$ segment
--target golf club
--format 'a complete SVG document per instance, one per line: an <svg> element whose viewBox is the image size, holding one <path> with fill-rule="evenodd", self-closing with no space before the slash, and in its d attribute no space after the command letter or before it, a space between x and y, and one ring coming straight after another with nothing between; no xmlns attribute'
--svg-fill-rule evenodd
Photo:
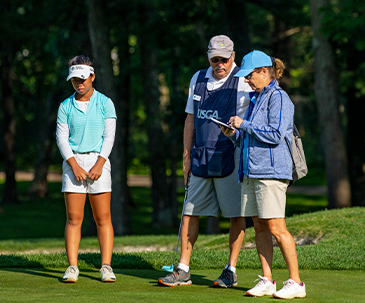
<svg viewBox="0 0 365 303"><path fill-rule="evenodd" d="M169 272L173 272L174 266L174 264L178 247L180 234L183 217L184 212L185 204L187 197L189 184L190 178L190 172L187 179L187 182L185 188L185 196L183 204L183 208L182 210L180 223L178 235L174 257L171 266L169 265L164 265L162 268L162 270Z"/></svg>

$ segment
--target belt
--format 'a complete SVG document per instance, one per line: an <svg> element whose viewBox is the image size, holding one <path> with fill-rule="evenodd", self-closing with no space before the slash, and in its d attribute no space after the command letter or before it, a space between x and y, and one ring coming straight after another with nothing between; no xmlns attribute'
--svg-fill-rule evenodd
<svg viewBox="0 0 365 303"><path fill-rule="evenodd" d="M71 151L75 154L90 154L95 152L84 152L80 153L82 152Z"/></svg>

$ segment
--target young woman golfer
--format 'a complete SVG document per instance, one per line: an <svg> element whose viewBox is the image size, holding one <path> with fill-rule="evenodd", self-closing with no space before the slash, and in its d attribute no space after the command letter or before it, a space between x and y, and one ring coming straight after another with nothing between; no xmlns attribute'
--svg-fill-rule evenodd
<svg viewBox="0 0 365 303"><path fill-rule="evenodd" d="M87 194L88 194L97 228L101 255L101 281L106 282L115 282L116 278L111 267L111 263L114 235L111 219L110 203L111 199L111 166L108 158L111 152L114 143L116 124L116 115L114 105L111 99L92 88L95 78L95 74L92 61L87 57L82 55L72 58L69 62L69 74L66 81L71 80L72 85L76 92L60 104L57 119L57 144L64 160L63 165L62 190L65 199L67 218L65 230L65 244L69 265L63 277L63 282L76 282L79 274L78 265L78 252L81 235L81 227L84 215L84 208Z"/></svg>

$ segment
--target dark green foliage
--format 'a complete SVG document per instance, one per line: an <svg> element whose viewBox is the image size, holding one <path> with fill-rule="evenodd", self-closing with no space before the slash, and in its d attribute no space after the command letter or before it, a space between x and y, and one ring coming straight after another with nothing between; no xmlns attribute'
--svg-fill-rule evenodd
<svg viewBox="0 0 365 303"><path fill-rule="evenodd" d="M148 91L148 85L142 81L140 70L145 63L141 59L140 34L144 25L157 44L157 72L161 77L158 82L168 89L169 99L161 113L167 137L176 139L179 145L175 156L180 162L182 146L182 132L185 116L185 109L188 85L193 74L198 70L208 66L206 55L208 41L214 34L229 34L236 43L236 63L239 64L244 54L252 48L259 48L282 58L290 68L297 70L294 88L304 95L308 96L308 62L311 58L308 52L311 45L310 34L305 28L309 23L309 16L305 9L307 4L303 1L280 1L274 6L263 1L241 2L200 1L192 0L180 2L166 0L156 1L122 1L103 2L110 34L110 40L116 86L120 89L120 98L130 99L130 115L131 126L129 155L132 160L129 165L133 168L146 168L148 161L148 150L144 124L147 118L142 100ZM40 141L43 128L38 132L33 131L43 124L47 115L56 113L57 106L47 109L47 102L56 94L58 104L73 92L71 85L65 81L67 73L67 60L73 56L82 53L92 57L87 25L87 10L83 1L55 3L51 1L28 1L10 1L0 13L3 22L0 28L2 35L11 47L11 52L3 47L0 56L0 60L9 54L16 55L12 58L14 73L14 91L17 104L17 166L22 169L33 167L41 145ZM276 32L278 22L285 22L286 26L281 31L299 28L301 34L294 35L290 47L293 56L284 57L273 49L274 37L282 34ZM147 3L154 9L154 13L148 24L140 24L138 20L140 6ZM51 164L60 166L61 159L55 146ZM245 32L249 32L251 42L243 43ZM314 133L306 131L309 138ZM171 160L168 152L165 159ZM0 147L0 155L4 151ZM288 4L291 9L285 9Z"/></svg>

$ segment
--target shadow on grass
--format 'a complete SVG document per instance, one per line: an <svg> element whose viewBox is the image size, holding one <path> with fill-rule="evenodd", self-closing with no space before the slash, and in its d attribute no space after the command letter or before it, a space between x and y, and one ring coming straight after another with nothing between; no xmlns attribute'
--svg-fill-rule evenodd
<svg viewBox="0 0 365 303"><path fill-rule="evenodd" d="M169 274L168 272L161 270L139 269L119 269L114 271L122 275L135 277L150 280L149 283L151 286L165 288L170 288L167 286L163 286L158 284L158 279L165 276ZM216 278L212 279L207 278L207 276L203 274L194 274L194 271L191 276L191 280L194 285L201 286L205 286L209 288L212 288L213 283ZM240 287L235 287L231 289L242 291L246 291L250 288Z"/></svg>
<svg viewBox="0 0 365 303"><path fill-rule="evenodd" d="M12 272L16 272L33 275L45 277L46 278L59 279L60 275L62 279L63 272L58 270L48 269L44 268L43 264L37 261L30 260L26 257L18 255L0 255L0 270Z"/></svg>
<svg viewBox="0 0 365 303"><path fill-rule="evenodd" d="M64 272L63 270L58 270L46 268L44 266L41 262L30 260L28 255L23 256L19 255L0 255L0 270L20 273L32 275L39 276L46 278L56 279L60 282L63 282L62 279ZM100 254L80 254L79 259L85 261L88 265L93 265L97 268L100 268ZM80 269L80 273L79 277L90 278L88 279L99 281L101 282L100 278L97 274L99 270L97 269Z"/></svg>
<svg viewBox="0 0 365 303"><path fill-rule="evenodd" d="M57 270L42 268L0 268L0 270L18 273L27 274L35 276L39 276L45 278L58 280L60 283L64 283L62 279L64 274L64 270ZM96 273L98 273L98 270L86 269L80 269L80 272L79 277L88 278L88 279L97 281L101 283L100 277L95 277Z"/></svg>
<svg viewBox="0 0 365 303"><path fill-rule="evenodd" d="M135 277L150 280L154 280L149 282L152 286L160 287L162 288L167 287L169 286L163 286L158 284L158 279L165 276L170 273L160 270L151 270L129 269L125 269L123 270L118 270L119 273L127 276L131 276ZM203 286L211 286L213 282L212 280L206 279L206 276L197 274L192 274L191 279L193 283L193 284Z"/></svg>
<svg viewBox="0 0 365 303"><path fill-rule="evenodd" d="M27 274L52 279L56 279L62 282L62 277L64 273L63 271L50 269L40 268L0 268L0 270L12 272Z"/></svg>
<svg viewBox="0 0 365 303"><path fill-rule="evenodd" d="M43 264L37 261L30 260L29 258L21 256L22 255L4 255L0 254L0 268L4 267L9 268L44 268Z"/></svg>
<svg viewBox="0 0 365 303"><path fill-rule="evenodd" d="M113 253L112 258L112 264L113 268L126 269L154 269L150 261L144 258L138 253L134 254L130 253ZM100 253L80 253L79 256L79 261L82 261L88 265L96 268L100 268L101 264L101 258Z"/></svg>

